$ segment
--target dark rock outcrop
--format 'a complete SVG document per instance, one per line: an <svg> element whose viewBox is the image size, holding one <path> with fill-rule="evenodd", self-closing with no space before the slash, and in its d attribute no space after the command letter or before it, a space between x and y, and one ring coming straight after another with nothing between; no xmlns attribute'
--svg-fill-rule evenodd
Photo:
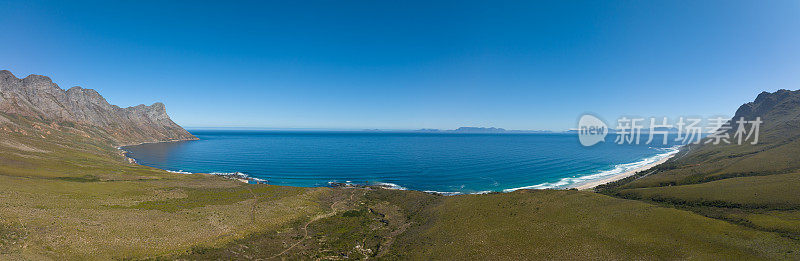
<svg viewBox="0 0 800 261"><path fill-rule="evenodd" d="M0 70L0 112L34 118L51 122L81 124L99 128L108 133L111 139L119 145L128 145L137 143L197 139L194 136L172 121L167 114L164 103L156 103L149 106L141 105L124 108L109 104L96 90L73 87L65 91L45 76L33 75L20 79L7 70Z"/></svg>

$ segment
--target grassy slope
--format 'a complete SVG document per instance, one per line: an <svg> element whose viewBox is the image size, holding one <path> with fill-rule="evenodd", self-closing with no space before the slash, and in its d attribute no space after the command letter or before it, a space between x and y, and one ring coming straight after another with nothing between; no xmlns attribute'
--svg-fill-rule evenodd
<svg viewBox="0 0 800 261"><path fill-rule="evenodd" d="M351 189L299 188L245 184L205 175L180 175L126 163L119 153L91 129L54 125L1 114L6 120L0 129L0 259L76 259L143 258L148 257L198 259L304 258L357 259L368 257L392 259L560 258L706 258L710 257L797 258L798 242L775 232L766 232L705 217L689 212L587 192L567 191L525 191L503 194L445 197L410 191ZM763 218L765 224L786 225Z"/></svg>
<svg viewBox="0 0 800 261"><path fill-rule="evenodd" d="M694 146L667 163L658 167L662 170L656 175L650 175L625 184L622 188L632 188L670 186L702 183L729 178L751 176L762 176L795 172L800 170L800 163L797 159L797 155L800 155L800 139L791 138L783 141L764 143L757 145L744 145Z"/></svg>
<svg viewBox="0 0 800 261"><path fill-rule="evenodd" d="M521 191L516 193L444 198L443 203L431 209L431 221L398 238L395 256L405 258L440 259L490 259L517 260L531 257L549 259L692 259L696 258L707 259L777 258L798 257L798 243L772 234L744 229L731 224L702 217L689 212L655 206L640 202L611 198L603 195L573 191Z"/></svg>
<svg viewBox="0 0 800 261"><path fill-rule="evenodd" d="M744 114L762 117L764 123L761 130L759 144L753 145L746 143L742 145L708 145L691 146L674 159L652 170L599 189L602 193L629 199L638 199L690 210L706 216L724 220L764 231L777 232L790 238L800 239L800 194L800 161L796 155L800 155L800 93L783 91L772 95L776 100L757 102L762 106L756 111Z"/></svg>
<svg viewBox="0 0 800 261"><path fill-rule="evenodd" d="M218 246L258 231L280 229L324 210L317 199L329 193L331 189L315 189L250 185L206 175L178 175L159 170L127 163L117 150L104 141L92 138L91 130L49 125L23 118L1 115L13 124L6 122L0 129L0 229L0 259L34 259L133 258L157 255L173 255L203 246Z"/></svg>
<svg viewBox="0 0 800 261"><path fill-rule="evenodd" d="M652 200L661 201L680 200L685 201L675 203L752 209L800 210L800 197L795 193L800 186L800 173L791 173L762 176L741 177L688 185L663 187L653 187L623 190L618 194L628 197L639 197Z"/></svg>
<svg viewBox="0 0 800 261"><path fill-rule="evenodd" d="M362 258L428 260L488 260L557 259L789 259L800 259L800 243L774 233L764 232L705 217L686 211L592 193L577 191L520 191L504 194L468 195L448 197L429 195L421 192L376 190L364 191L353 190L355 195L365 195L353 203L350 210L318 221L308 226L309 236L305 238L302 230L256 235L223 248L211 249L185 256L186 259L246 259L250 257L274 257L276 242L300 242L299 246L278 257L291 259L302 258L329 259L358 259Z"/></svg>

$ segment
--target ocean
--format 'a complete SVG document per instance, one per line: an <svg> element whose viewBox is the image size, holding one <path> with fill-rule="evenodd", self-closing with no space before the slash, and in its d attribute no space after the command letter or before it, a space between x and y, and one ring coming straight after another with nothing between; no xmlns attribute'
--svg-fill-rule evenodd
<svg viewBox="0 0 800 261"><path fill-rule="evenodd" d="M381 185L397 188L451 194L480 193L510 191L522 188L567 188L586 181L611 176L664 158L678 148L674 142L663 145L658 138L650 145L614 144L614 135L606 136L606 141L591 147L581 147L576 133L517 133L483 134L392 132L209 130L208 130L189 130L201 140L166 143L144 144L122 148L140 164L180 173L241 173L256 178L267 180L269 184L292 186L329 186L330 182Z"/></svg>

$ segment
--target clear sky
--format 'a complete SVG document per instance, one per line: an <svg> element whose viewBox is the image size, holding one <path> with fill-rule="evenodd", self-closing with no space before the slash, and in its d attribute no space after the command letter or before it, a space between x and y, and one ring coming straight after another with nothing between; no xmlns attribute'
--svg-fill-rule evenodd
<svg viewBox="0 0 800 261"><path fill-rule="evenodd" d="M447 129L463 126L492 126L510 129L539 129L562 130L574 127L580 114L588 111L612 121L620 115L661 116L732 115L736 108L762 91L800 88L800 1L526 1L514 2L492 1L216 1L25 1L11 2L0 0L0 69L8 69L20 78L34 73L51 76L63 89L76 85L97 90L113 104L124 106L163 101L174 121L188 127L228 126L277 128L396 129L438 128Z"/></svg>

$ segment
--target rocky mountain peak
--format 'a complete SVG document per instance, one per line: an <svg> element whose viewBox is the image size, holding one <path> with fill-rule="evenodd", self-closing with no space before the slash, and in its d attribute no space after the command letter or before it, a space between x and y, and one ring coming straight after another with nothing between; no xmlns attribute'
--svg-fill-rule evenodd
<svg viewBox="0 0 800 261"><path fill-rule="evenodd" d="M781 112L796 111L800 102L800 90L794 91L782 89L772 93L766 92L760 93L754 101L744 104L737 110L734 118L745 117L745 118L764 117L768 117Z"/></svg>
<svg viewBox="0 0 800 261"><path fill-rule="evenodd" d="M786 90L782 89L775 92L763 92L757 96L753 102L746 103L739 107L731 121L731 125L736 127L736 122L742 118L749 121L759 118L762 122L760 127L761 131L761 140L765 142L782 142L785 140L800 136L800 90L794 91ZM732 128L729 132L733 132L736 128ZM747 125L748 129L751 126Z"/></svg>
<svg viewBox="0 0 800 261"><path fill-rule="evenodd" d="M34 82L53 83L51 79L49 77L42 75L31 74L26 77L22 79L23 81Z"/></svg>
<svg viewBox="0 0 800 261"><path fill-rule="evenodd" d="M0 70L0 79L5 78L11 77L15 77L16 78L9 70Z"/></svg>

